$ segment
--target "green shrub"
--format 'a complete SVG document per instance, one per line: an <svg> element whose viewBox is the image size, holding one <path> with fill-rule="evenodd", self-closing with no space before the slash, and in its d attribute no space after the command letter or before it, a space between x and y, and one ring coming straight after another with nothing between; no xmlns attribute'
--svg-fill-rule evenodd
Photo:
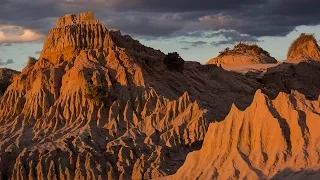
<svg viewBox="0 0 320 180"><path fill-rule="evenodd" d="M184 65L184 61L179 55L177 52L171 52L173 53L169 53L165 56L164 60L164 64L166 64L169 69L174 70L182 70Z"/></svg>
<svg viewBox="0 0 320 180"><path fill-rule="evenodd" d="M101 85L88 84L86 86L85 98L89 99L95 102L101 102L107 97L107 93L103 90L103 86L100 84Z"/></svg>

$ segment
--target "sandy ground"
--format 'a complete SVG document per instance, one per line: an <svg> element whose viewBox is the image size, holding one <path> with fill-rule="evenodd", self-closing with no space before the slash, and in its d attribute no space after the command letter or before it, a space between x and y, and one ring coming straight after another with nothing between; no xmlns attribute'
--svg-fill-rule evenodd
<svg viewBox="0 0 320 180"><path fill-rule="evenodd" d="M222 65L222 67L226 70L230 71L234 71L243 73L247 73L249 71L257 72L258 71L266 72L268 68L274 67L283 63L281 62L274 64L255 64L239 65Z"/></svg>

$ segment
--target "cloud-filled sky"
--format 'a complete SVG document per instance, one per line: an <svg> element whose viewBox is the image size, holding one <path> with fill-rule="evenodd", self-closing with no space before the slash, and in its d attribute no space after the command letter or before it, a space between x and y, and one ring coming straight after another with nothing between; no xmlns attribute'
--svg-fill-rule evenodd
<svg viewBox="0 0 320 180"><path fill-rule="evenodd" d="M146 45L159 49L165 52L178 51L184 59L204 63L226 47L231 47L240 41L255 42L268 51L279 60L284 60L289 45L301 32L314 33L319 40L320 36L320 0L199 0L195 1L175 0L57 0L0 0L0 67L4 66L20 70L24 66L28 56L39 56L43 42L50 29L54 27L57 18L66 14L74 13L75 14L87 11L94 11L97 18L109 28L120 29L123 34L128 34L139 40Z"/></svg>

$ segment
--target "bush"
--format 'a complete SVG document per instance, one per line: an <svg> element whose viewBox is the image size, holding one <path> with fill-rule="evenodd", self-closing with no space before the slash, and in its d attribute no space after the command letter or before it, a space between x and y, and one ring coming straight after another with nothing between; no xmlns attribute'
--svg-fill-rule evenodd
<svg viewBox="0 0 320 180"><path fill-rule="evenodd" d="M169 54L165 56L164 60L164 64L166 64L169 69L174 70L182 70L184 65L184 61L179 55L177 52L173 52L171 53L167 53Z"/></svg>
<svg viewBox="0 0 320 180"><path fill-rule="evenodd" d="M37 59L31 56L28 57L27 67L30 67L34 65L37 61Z"/></svg>
<svg viewBox="0 0 320 180"><path fill-rule="evenodd" d="M106 92L103 91L103 87L100 83L100 85L87 84L86 87L85 99L86 98L92 100L96 102L100 102L104 100L105 97L106 99Z"/></svg>

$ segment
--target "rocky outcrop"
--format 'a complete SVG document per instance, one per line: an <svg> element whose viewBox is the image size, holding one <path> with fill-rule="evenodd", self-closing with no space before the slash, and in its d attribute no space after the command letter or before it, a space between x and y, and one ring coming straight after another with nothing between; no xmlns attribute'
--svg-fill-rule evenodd
<svg viewBox="0 0 320 180"><path fill-rule="evenodd" d="M220 52L219 56L208 61L206 64L229 65L237 65L258 64L277 63L277 61L275 58L271 57L269 53L258 46L256 45L251 45L243 43L240 43L237 45L231 50L227 47L224 51Z"/></svg>
<svg viewBox="0 0 320 180"><path fill-rule="evenodd" d="M123 36L118 30L110 30L94 18L90 12L79 16L68 15L58 20L56 27L49 34L39 59L30 58L27 65L11 84L0 99L0 179L153 179L174 174L182 165L188 153L200 149L210 123L224 120L233 104L243 111L251 104L255 92L260 88L270 96L285 90L303 85L305 89L311 89L313 84L305 85L303 78L315 81L317 77L313 79L308 74L297 81L288 83L281 88L271 88L278 85L306 69L316 75L317 67L311 63L300 70L286 66L275 67L267 76L256 78L252 77L248 78L243 74L227 71L215 65L202 65L196 62L185 62L182 71L169 70L163 62L165 54L141 44L127 35ZM282 77L273 82L272 75L277 73ZM312 97L317 93L315 88L311 93ZM299 87L298 92L306 93Z"/></svg>
<svg viewBox="0 0 320 180"><path fill-rule="evenodd" d="M15 75L19 74L19 72L17 71L5 68L0 68L0 97L1 97L8 87L12 82Z"/></svg>
<svg viewBox="0 0 320 180"><path fill-rule="evenodd" d="M254 92L260 87L260 83L246 79L243 75L226 71L216 66L203 67L199 63L187 62L183 71L170 71L163 62L164 54L158 50L143 46L137 41L128 36L123 36L120 31L107 29L89 13L77 16L68 15L58 20L56 27L49 34L38 60L31 58L26 66L14 80L0 100L0 177L4 179L26 179L30 178L43 179L79 179L83 178L96 179L150 179L173 174L182 164L187 154L200 147L209 123L223 119L234 102L244 109L250 102ZM89 99L87 86L99 86L100 101Z"/></svg>
<svg viewBox="0 0 320 180"><path fill-rule="evenodd" d="M273 98L277 96L279 92L285 92L289 94L292 90L300 92L298 93L304 94L307 99L312 100L317 100L320 94L320 84L318 83L320 76L320 64L315 62L313 63L301 62L297 64L282 64L273 68L269 68L267 72L261 77L258 77L257 80L263 84L265 92L269 96Z"/></svg>
<svg viewBox="0 0 320 180"><path fill-rule="evenodd" d="M77 16L72 14L66 15L58 19L55 27L50 32L44 44L43 49L39 58L48 60L55 65L60 63L64 61L74 61L74 58L79 54L81 50L93 50L100 51L109 47L115 47L115 46L127 49L127 51L131 50L135 53L139 53L143 52L145 56L151 54L159 56L163 56L162 52L151 49L140 44L138 41L134 40L129 36L122 36L119 30L109 30L99 21L94 18L94 14L91 12L80 14Z"/></svg>
<svg viewBox="0 0 320 180"><path fill-rule="evenodd" d="M109 35L108 31L102 23L95 19L93 13L89 12L90 13L84 13L77 16L72 14L66 15L63 17L58 19L57 22L56 27L51 30L44 44L44 46L40 56L40 58L46 59L53 63L53 64L57 64L63 61L73 61L76 56L81 50L92 49L97 49L107 47L112 43Z"/></svg>
<svg viewBox="0 0 320 180"><path fill-rule="evenodd" d="M292 43L289 49L286 62L292 63L296 63L304 61L320 61L320 48L318 44L317 45L317 41L313 35L303 33Z"/></svg>
<svg viewBox="0 0 320 180"><path fill-rule="evenodd" d="M281 93L273 100L270 99L259 90L255 95L254 99L251 105L244 111L239 110L236 106L233 106L229 114L224 121L211 124L206 135L202 148L198 151L188 154L184 165L178 170L176 174L166 179L273 179L318 179L320 176L319 170L319 144L320 134L317 128L320 122L320 115L319 100L313 101L306 100L303 95L293 90L290 94Z"/></svg>

